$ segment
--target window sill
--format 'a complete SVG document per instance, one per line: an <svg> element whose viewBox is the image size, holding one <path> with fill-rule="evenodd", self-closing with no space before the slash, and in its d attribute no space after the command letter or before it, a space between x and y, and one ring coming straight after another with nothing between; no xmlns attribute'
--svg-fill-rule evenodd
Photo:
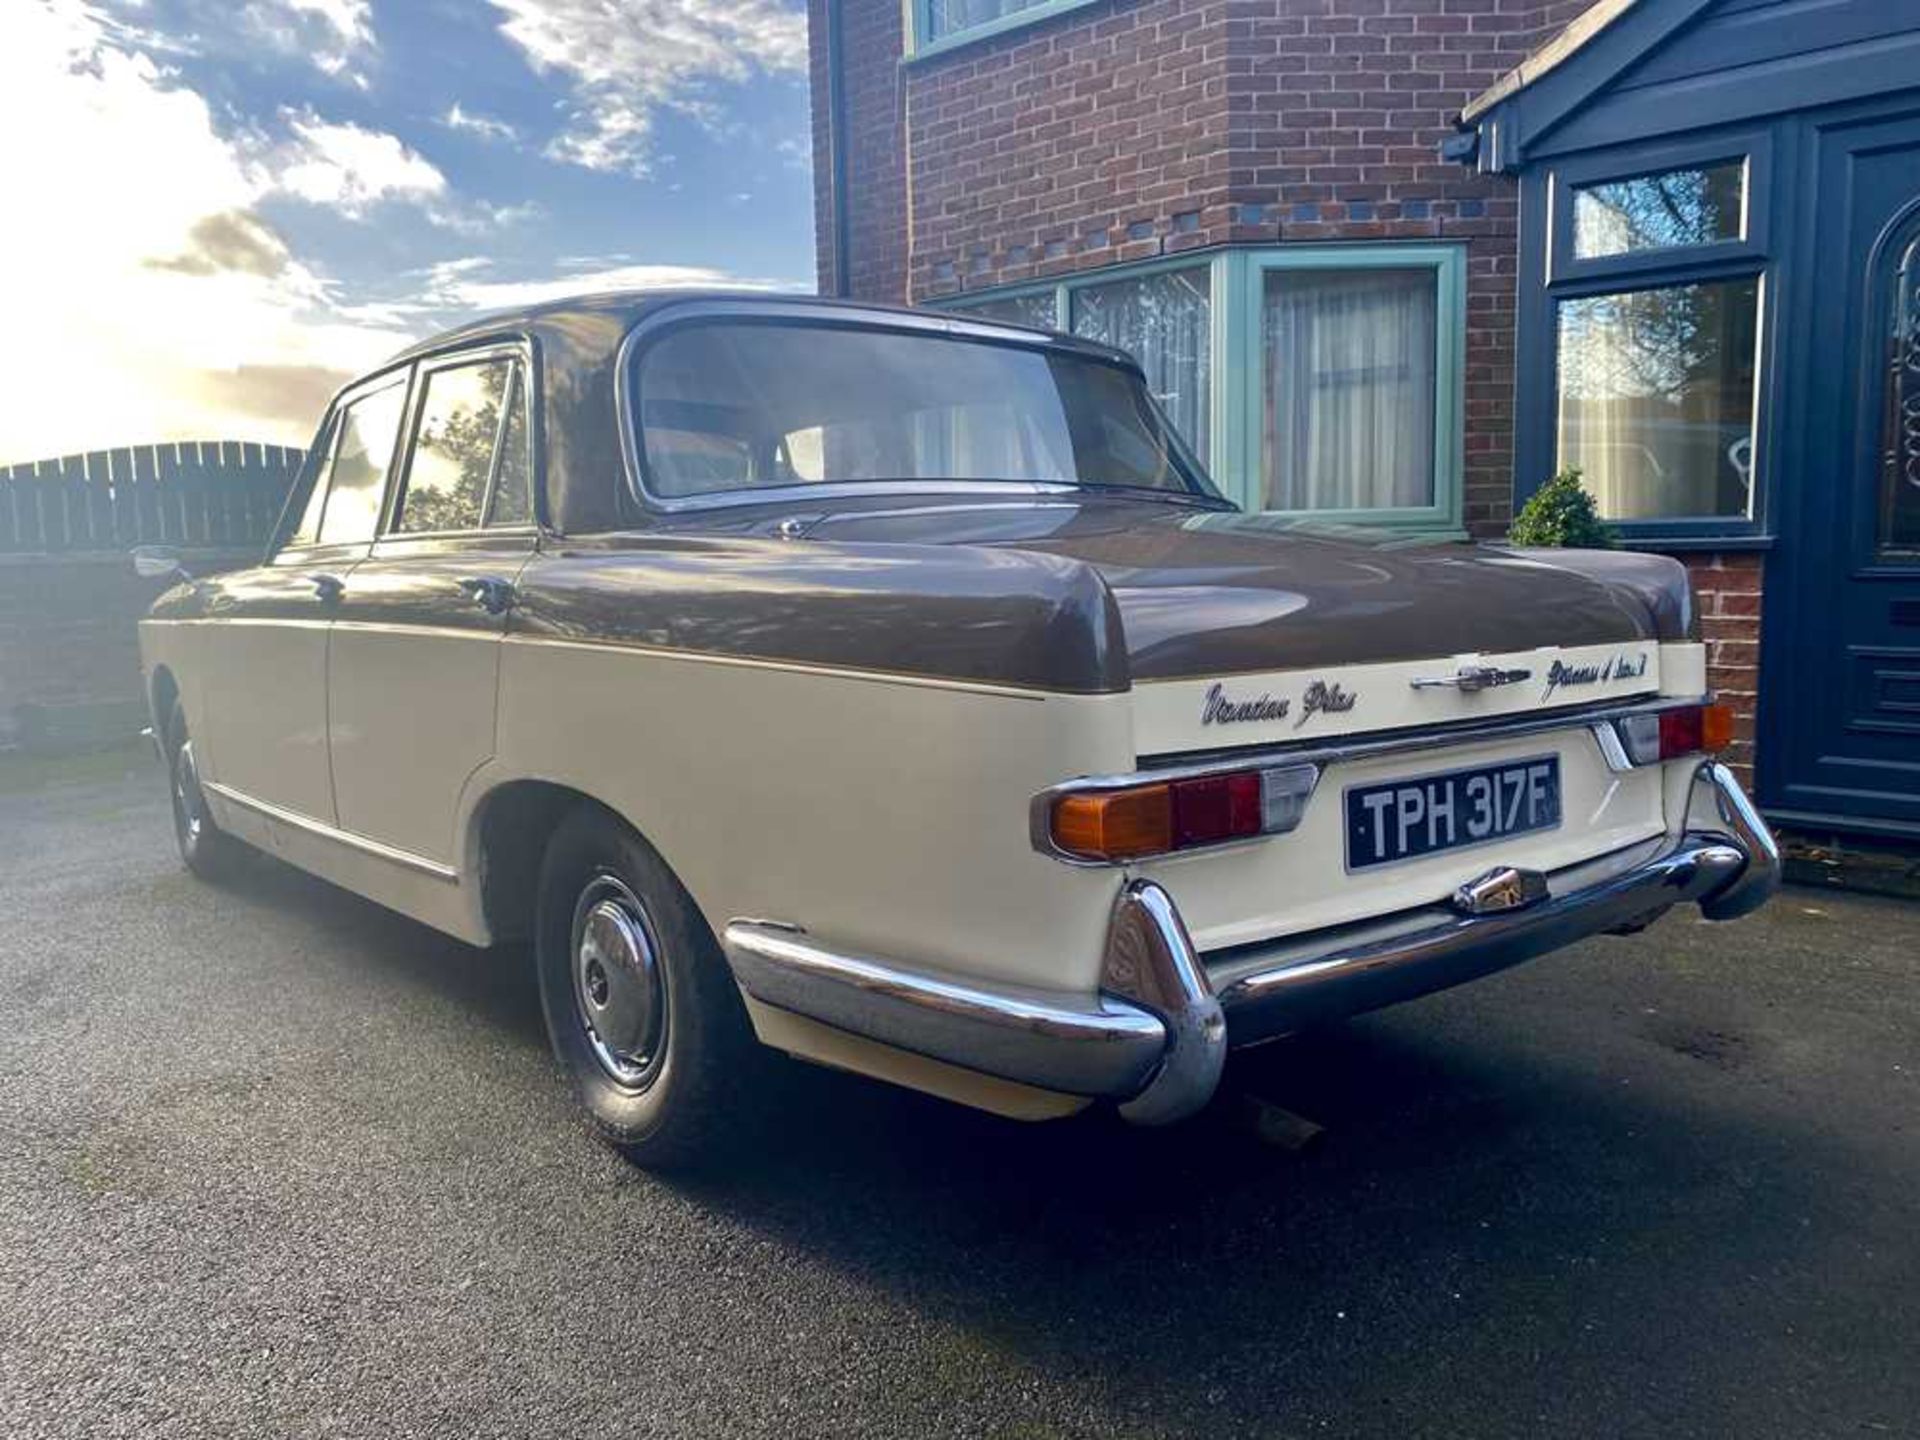
<svg viewBox="0 0 1920 1440"><path fill-rule="evenodd" d="M1103 0L1043 0L1043 2L967 29L916 45L901 58L901 66L908 67L940 58L978 43L1043 22L1056 16L1103 3Z"/></svg>
<svg viewBox="0 0 1920 1440"><path fill-rule="evenodd" d="M1740 552L1765 552L1775 547L1776 537L1767 534L1741 533L1715 536L1694 534L1678 535L1638 534L1615 526L1621 547L1629 550L1661 553Z"/></svg>

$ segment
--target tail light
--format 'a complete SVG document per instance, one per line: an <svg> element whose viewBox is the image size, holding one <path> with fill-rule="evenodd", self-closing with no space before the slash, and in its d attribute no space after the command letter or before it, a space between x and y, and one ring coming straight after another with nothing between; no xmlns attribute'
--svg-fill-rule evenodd
<svg viewBox="0 0 1920 1440"><path fill-rule="evenodd" d="M1732 709L1719 703L1662 710L1656 714L1628 716L1614 722L1627 757L1638 766L1694 754L1719 752L1733 739L1734 721Z"/></svg>
<svg viewBox="0 0 1920 1440"><path fill-rule="evenodd" d="M1293 830L1299 823L1318 778L1317 766L1296 765L1187 776L1125 786L1072 791L1054 798L1048 813L1048 837L1054 850L1074 858L1095 861L1122 861L1210 846Z"/></svg>

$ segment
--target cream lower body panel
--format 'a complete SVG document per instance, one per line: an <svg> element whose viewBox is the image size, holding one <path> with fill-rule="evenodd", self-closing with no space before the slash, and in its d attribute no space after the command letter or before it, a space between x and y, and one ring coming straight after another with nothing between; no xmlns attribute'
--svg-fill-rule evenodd
<svg viewBox="0 0 1920 1440"><path fill-rule="evenodd" d="M909 956L962 976L1091 992L1097 982L1106 922L1121 880L1116 872L1065 867L1033 851L1027 829L1030 797L1064 776L1132 762L1128 696L1043 694L579 643L510 638L503 644L496 759L469 789L466 831L491 779L532 778L577 789L607 804L649 840L684 884L717 936L737 917L775 918L857 951Z"/></svg>
<svg viewBox="0 0 1920 1440"><path fill-rule="evenodd" d="M1611 773L1590 730L1583 725L1536 735L1435 747L1327 767L1298 829L1229 849L1142 864L1134 873L1162 884L1176 898L1197 947L1206 952L1381 916L1442 900L1457 886L1499 864L1550 872L1643 841L1666 830L1663 772L1657 767ZM1559 757L1563 822L1554 830L1521 834L1415 859L1352 871L1346 867L1344 793L1346 788L1546 755Z"/></svg>
<svg viewBox="0 0 1920 1440"><path fill-rule="evenodd" d="M490 938L475 921L479 911L470 890L450 868L289 814L216 782L205 782L209 810L217 827L262 851L383 906L473 944L485 945Z"/></svg>

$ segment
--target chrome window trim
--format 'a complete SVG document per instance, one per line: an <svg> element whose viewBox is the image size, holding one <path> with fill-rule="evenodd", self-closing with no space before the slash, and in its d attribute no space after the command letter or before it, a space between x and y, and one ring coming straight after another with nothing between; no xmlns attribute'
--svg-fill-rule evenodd
<svg viewBox="0 0 1920 1440"><path fill-rule="evenodd" d="M1036 792L1029 804L1029 837L1035 851L1066 864L1088 868L1120 868L1133 862L1090 859L1061 850L1052 842L1051 819L1053 804L1065 795L1105 792L1137 786L1251 770L1310 765L1320 772L1337 765L1419 750L1435 751L1490 740L1525 737L1548 732L1586 730L1593 736L1611 773L1620 773L1600 732L1612 733L1612 722L1622 716L1658 713L1707 704L1708 696L1676 697L1661 696L1601 706L1460 722L1441 722L1366 738L1259 747L1194 761L1156 765L1152 756L1143 758L1142 768L1132 772L1078 777ZM1265 842L1275 836L1263 835L1190 848L1151 858L1156 864Z"/></svg>
<svg viewBox="0 0 1920 1440"><path fill-rule="evenodd" d="M531 393L532 345L526 336L517 332L503 337L492 337L414 358L397 466L389 480L375 541L504 535L528 531L537 533L537 521L509 527L488 527L486 517L491 514L502 460L501 446L511 408L503 404L497 424L480 525L455 530L407 531L397 528L404 508L406 486L417 445L419 424L430 377L436 373L505 358L515 362L509 378L510 392L516 387L527 430L530 461L534 461ZM538 464L530 466L529 483L537 491ZM537 497L528 495L530 507Z"/></svg>
<svg viewBox="0 0 1920 1440"><path fill-rule="evenodd" d="M341 392L335 403L333 429L324 475L316 475L316 484L324 483L327 487L311 548L339 548L370 545L381 536L393 496L395 480L410 449L409 426L416 401L416 369L412 363L389 367ZM402 387L400 420L387 461L379 505L375 513L373 533L356 539L334 540L326 539L326 522L332 499L332 472L338 458L338 448L344 432L340 419L353 407L396 386Z"/></svg>
<svg viewBox="0 0 1920 1440"><path fill-rule="evenodd" d="M848 481L751 488L699 496L677 497L658 495L645 484L638 420L633 405L636 375L644 347L681 327L729 320L940 336L984 341L1040 351L1057 351L1125 370L1144 385L1144 374L1131 356L1092 341L937 312L888 312L879 317L871 308L820 304L800 309L774 302L743 299L671 304L641 318L623 337L615 359L615 403L622 467L628 495L646 511L670 513L695 512L818 497L935 494L1042 495L1100 494L1100 487L1067 482L948 480ZM1165 492L1176 499L1219 500L1215 491L1195 484L1205 473L1193 471L1183 446L1174 445L1178 467L1190 489ZM1154 491L1134 489L1123 493L1151 495Z"/></svg>

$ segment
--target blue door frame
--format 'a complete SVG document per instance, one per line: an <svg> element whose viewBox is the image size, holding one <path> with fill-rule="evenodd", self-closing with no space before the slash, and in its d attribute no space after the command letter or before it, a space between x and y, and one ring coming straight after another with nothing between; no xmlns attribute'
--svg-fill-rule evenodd
<svg viewBox="0 0 1920 1440"><path fill-rule="evenodd" d="M1897 488L1920 483L1920 289L1906 295L1904 318L1896 322L1902 260L1909 260L1908 284L1920 284L1920 104L1904 109L1803 128L1800 171L1805 178L1795 245L1819 263L1804 265L1785 338L1782 443L1773 498L1780 540L1767 565L1761 673L1759 798L1776 817L1791 823L1920 836L1920 544L1887 544L1885 503ZM1902 345L1913 368L1904 394L1915 407L1910 421L1895 421Z"/></svg>

